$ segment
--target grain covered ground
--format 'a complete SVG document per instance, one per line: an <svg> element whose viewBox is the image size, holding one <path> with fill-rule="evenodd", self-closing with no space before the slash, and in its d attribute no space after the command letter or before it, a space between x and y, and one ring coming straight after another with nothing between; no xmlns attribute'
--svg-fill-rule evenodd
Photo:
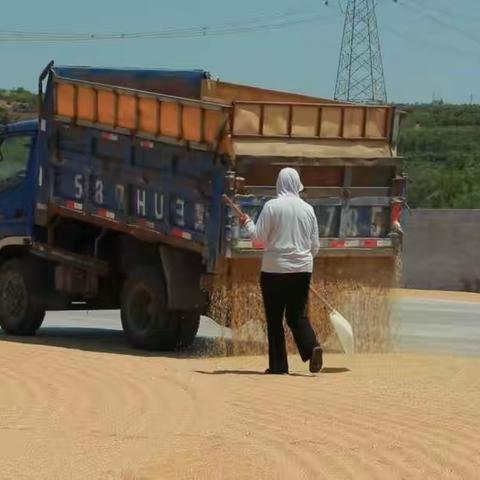
<svg viewBox="0 0 480 480"><path fill-rule="evenodd" d="M0 342L0 479L30 480L105 479L125 480L160 479L476 479L480 470L480 360L408 354L364 354L351 358L341 355L327 355L325 372L312 377L295 356L291 358L292 376L266 376L261 374L265 366L265 357L219 357L195 358L138 354L122 347L102 350L101 344L87 349L73 343L68 346L4 340Z"/></svg>

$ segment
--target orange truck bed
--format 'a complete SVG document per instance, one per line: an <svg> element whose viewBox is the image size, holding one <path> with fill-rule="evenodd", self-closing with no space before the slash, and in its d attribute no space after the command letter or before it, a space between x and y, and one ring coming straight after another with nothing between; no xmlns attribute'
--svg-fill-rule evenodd
<svg viewBox="0 0 480 480"><path fill-rule="evenodd" d="M365 106L223 82L207 79L202 81L200 98L196 99L166 95L156 91L147 91L57 76L55 80L56 114L60 119L115 132L136 135L147 139L186 144L194 148L213 149L227 154L233 159L238 155L251 156L312 157L322 158L355 157L370 158L391 157L395 155L395 132L398 127L398 116L392 106Z"/></svg>

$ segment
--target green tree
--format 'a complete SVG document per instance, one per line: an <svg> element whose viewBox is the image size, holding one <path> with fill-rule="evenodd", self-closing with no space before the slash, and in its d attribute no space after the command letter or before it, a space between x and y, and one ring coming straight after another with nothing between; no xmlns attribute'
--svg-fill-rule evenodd
<svg viewBox="0 0 480 480"><path fill-rule="evenodd" d="M399 143L399 153L405 157L406 169L410 179L409 190L409 202L412 207L435 208L480 208L480 105L407 105L401 107L408 113L403 123Z"/></svg>

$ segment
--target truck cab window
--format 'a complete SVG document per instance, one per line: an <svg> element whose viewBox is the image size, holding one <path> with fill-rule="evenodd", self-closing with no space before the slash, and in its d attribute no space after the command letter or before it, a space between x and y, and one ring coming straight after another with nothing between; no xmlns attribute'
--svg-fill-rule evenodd
<svg viewBox="0 0 480 480"><path fill-rule="evenodd" d="M18 136L4 139L0 146L2 156L2 160L0 163L0 180L5 180L14 177L23 177L26 171L29 157L32 138L29 136Z"/></svg>

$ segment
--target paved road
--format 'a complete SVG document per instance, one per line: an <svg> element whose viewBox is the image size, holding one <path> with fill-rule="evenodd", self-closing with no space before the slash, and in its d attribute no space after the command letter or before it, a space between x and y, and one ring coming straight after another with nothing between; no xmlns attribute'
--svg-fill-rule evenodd
<svg viewBox="0 0 480 480"><path fill-rule="evenodd" d="M437 300L418 298L401 298L394 303L394 316L398 321L397 349L404 351L411 351L480 356L480 303L461 301ZM49 338L49 343L56 343L66 346L78 347L88 339L87 344L95 340L109 342L113 348L123 342L119 315L118 311L107 311L87 312L75 311L73 312L53 312L48 314L38 340ZM220 327L209 318L203 317L199 333L201 337L231 336L229 330Z"/></svg>
<svg viewBox="0 0 480 480"><path fill-rule="evenodd" d="M395 302L394 315L399 325L397 342L398 348L402 350L449 353L463 355L471 355L480 356L480 303L469 302L465 301L437 300L421 298L403 298Z"/></svg>

